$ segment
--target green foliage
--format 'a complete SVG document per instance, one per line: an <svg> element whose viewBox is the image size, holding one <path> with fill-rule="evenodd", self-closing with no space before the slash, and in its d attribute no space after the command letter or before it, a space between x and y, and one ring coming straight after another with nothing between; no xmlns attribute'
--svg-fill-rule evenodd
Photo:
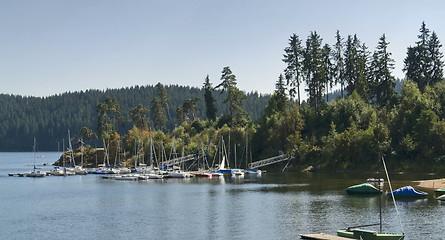
<svg viewBox="0 0 445 240"><path fill-rule="evenodd" d="M132 122L137 128L148 128L149 126L149 120L146 114L150 111L141 104L140 104L136 107L131 109L129 112Z"/></svg>
<svg viewBox="0 0 445 240"><path fill-rule="evenodd" d="M404 69L407 78L412 80L418 84L419 89L423 92L427 86L431 86L443 80L443 72L444 64L442 59L444 54L440 52L441 44L435 32L430 33L430 30L426 26L425 22L422 22L418 37L419 40L414 47L408 47L407 52L407 56L404 61Z"/></svg>
<svg viewBox="0 0 445 240"><path fill-rule="evenodd" d="M83 126L85 127L82 127L80 131L83 139L89 143L91 139L92 140L97 139L98 137L96 133L92 130L87 127Z"/></svg>

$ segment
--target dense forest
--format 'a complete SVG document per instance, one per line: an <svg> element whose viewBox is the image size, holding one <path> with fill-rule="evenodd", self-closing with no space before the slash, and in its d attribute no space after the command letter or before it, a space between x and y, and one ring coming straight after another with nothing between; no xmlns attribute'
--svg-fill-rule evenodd
<svg viewBox="0 0 445 240"><path fill-rule="evenodd" d="M108 97L116 98L119 103L123 118L119 131L124 133L132 127L132 123L128 121L130 109L140 104L149 107L156 90L156 86L136 86L122 89L92 90L65 93L48 97L30 97L0 94L0 151L31 151L34 136L37 140L37 147L39 151L62 151L63 139L67 140L67 131L70 130L73 139L80 138L82 126L97 131L97 105ZM184 100L197 98L195 112L196 118L205 119L204 90L196 88L172 85L165 87L169 97L169 109L172 119L168 124L168 129L172 130L176 124L179 125L176 115L176 108L183 104ZM270 96L253 92L248 94L243 106L249 114L253 120L259 119ZM218 115L229 108L223 103L224 95L218 93L214 95ZM100 146L101 142L97 142L91 145ZM65 147L69 146L66 141Z"/></svg>
<svg viewBox="0 0 445 240"><path fill-rule="evenodd" d="M5 150L28 150L33 136L43 139L44 143L39 145L51 150L57 139L63 138L67 129L74 131L90 146L93 140L103 148L107 164L119 162L128 165L134 164L136 156L146 158L151 139L160 152L205 153L212 158L223 142L232 166L240 167L243 162L267 158L282 152L294 157L290 169L303 169L310 166L323 170L381 170L380 158L384 156L391 170L406 171L445 171L445 83L443 73L443 53L439 50L442 46L435 32L429 30L423 22L419 30L418 41L407 47L407 53L404 63L405 80L399 83L392 74L394 61L387 49L389 43L384 34L375 40L379 43L372 53L356 34L343 38L338 30L333 45L326 44L316 31L311 32L304 42L296 33L290 36L289 45L284 48L283 61L287 66L274 82L276 91L271 95L247 94L238 89L236 76L228 66L222 70L220 82L213 85L206 76L202 89L174 86L165 87L160 83L154 86L115 90L69 93L46 98L38 98L0 95L2 124L0 131L0 146ZM303 90L309 98L304 100L300 97Z"/></svg>

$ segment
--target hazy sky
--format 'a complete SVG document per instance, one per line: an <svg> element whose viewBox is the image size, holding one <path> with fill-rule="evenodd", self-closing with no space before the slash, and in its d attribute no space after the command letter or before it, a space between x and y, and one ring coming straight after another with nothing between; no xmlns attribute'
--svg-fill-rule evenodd
<svg viewBox="0 0 445 240"><path fill-rule="evenodd" d="M207 74L214 85L219 84L222 69L228 65L236 76L239 88L248 92L272 93L279 75L285 67L282 57L290 35L295 33L305 40L311 31L317 31L323 39L323 43L334 44L336 29L345 37L355 34L373 52L380 36L384 33L390 43L389 50L396 62L396 68L392 73L397 77L404 78L402 69L407 47L415 44L421 23L425 21L429 29L436 32L441 42L445 43L445 1L375 0L371 1L357 0L272 0L161 0L157 1L145 0L0 0L0 93L39 96L46 96L71 91L128 87L136 85L174 84L201 87Z"/></svg>

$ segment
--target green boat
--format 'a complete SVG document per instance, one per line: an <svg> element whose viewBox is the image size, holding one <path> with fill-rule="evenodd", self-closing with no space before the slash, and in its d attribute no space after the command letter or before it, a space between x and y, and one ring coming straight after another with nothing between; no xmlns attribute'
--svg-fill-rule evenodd
<svg viewBox="0 0 445 240"><path fill-rule="evenodd" d="M372 185L368 183L364 183L362 184L356 185L346 188L346 192L349 194L378 194L383 192Z"/></svg>
<svg viewBox="0 0 445 240"><path fill-rule="evenodd" d="M375 231L371 231L362 229L347 229L345 230L338 230L337 233L338 236L348 238L354 239L373 240L403 240L405 235L386 233L379 233Z"/></svg>
<svg viewBox="0 0 445 240"><path fill-rule="evenodd" d="M440 196L445 194L445 189L436 189L435 192L436 196Z"/></svg>

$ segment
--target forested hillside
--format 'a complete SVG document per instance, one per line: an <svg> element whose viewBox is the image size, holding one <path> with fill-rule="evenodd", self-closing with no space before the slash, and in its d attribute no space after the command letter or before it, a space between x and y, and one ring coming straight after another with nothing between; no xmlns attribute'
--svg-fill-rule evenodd
<svg viewBox="0 0 445 240"><path fill-rule="evenodd" d="M73 139L80 138L80 129L85 126L95 131L97 130L97 105L108 97L115 98L120 105L121 112L125 119L120 131L125 132L132 127L128 117L130 109L136 107L140 104L149 109L153 96L157 94L155 86L137 86L121 89L109 89L104 91L92 90L77 92L69 92L58 95L43 98L37 97L29 97L0 94L0 151L32 151L33 137L37 138L38 151L51 151L62 150L62 139L67 139L67 131L70 130ZM179 124L176 117L176 110L187 99L199 98L196 103L197 107L195 111L196 117L206 120L204 102L204 90L196 88L173 85L166 87L169 103L169 110L172 120L168 122L167 128L171 130ZM262 114L265 106L270 96L256 93L248 93L247 98L243 103L244 108L254 120L258 119ZM216 90L213 95L218 116L228 111L228 106L222 102L226 95Z"/></svg>
<svg viewBox="0 0 445 240"><path fill-rule="evenodd" d="M219 84L212 86L207 75L202 89L176 86L163 86L160 82L155 86L136 87L116 90L78 92L43 98L0 95L0 151L31 150L32 138L37 137L40 150L55 150L62 137L66 139L68 128L72 133L72 140L82 137L91 156L97 151L94 147L103 147L104 164L135 166L140 159L147 163L151 161L148 146L154 146L158 159L167 159L165 153L179 150L185 154L206 153L212 160L224 149L231 167L274 156L281 152L287 153L294 160L289 169L300 169L311 165L317 168L329 170L370 170L377 171L381 169L380 157L386 157L390 170L436 172L445 171L445 85L442 46L435 32L429 30L423 22L415 46L408 46L403 70L407 77L401 82L392 75L394 64L385 34L380 37L374 53L355 35L349 35L344 39L337 30L335 45L328 45L315 30L311 32L304 43L297 34L292 34L282 56L287 68L276 78L274 94L262 96L255 93L247 94L237 88L236 76L228 66L223 68ZM303 90L307 98L301 97Z"/></svg>

